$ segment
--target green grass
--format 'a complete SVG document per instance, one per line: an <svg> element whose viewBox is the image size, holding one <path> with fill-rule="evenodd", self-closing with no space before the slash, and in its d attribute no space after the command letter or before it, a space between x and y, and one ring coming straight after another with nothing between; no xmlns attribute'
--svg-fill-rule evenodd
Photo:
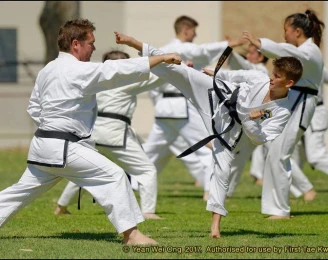
<svg viewBox="0 0 328 260"><path fill-rule="evenodd" d="M81 202L81 210L77 209L76 203L70 206L71 215L54 216L53 212L56 206L56 202L62 190L66 184L64 180L23 209L10 220L5 226L0 229L0 259L123 259L157 259L161 258L166 259L194 259L247 258L258 259L269 258L328 259L328 176L321 172L312 170L306 165L305 172L314 185L318 193L317 198L312 202L304 202L302 198L296 199L291 199L292 219L271 221L266 219L260 212L260 203L261 187L254 185L252 179L249 175L247 166L233 197L227 201L226 207L230 214L222 220L221 234L222 238L217 240L209 238L209 230L211 219L211 213L205 210L206 203L202 200L202 189L193 185L193 181L179 160L172 158L164 171L159 174L159 189L157 213L166 219L160 220L147 220L139 225L140 230L159 242L159 246L153 247L123 247L121 243L122 238L107 219L99 205L93 204L91 196L85 192ZM22 149L0 151L0 191L18 181L26 166L27 151Z"/></svg>

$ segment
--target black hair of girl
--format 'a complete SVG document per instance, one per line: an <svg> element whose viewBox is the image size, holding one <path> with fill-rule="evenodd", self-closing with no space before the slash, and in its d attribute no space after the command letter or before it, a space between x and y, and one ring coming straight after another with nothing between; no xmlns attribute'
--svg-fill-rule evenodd
<svg viewBox="0 0 328 260"><path fill-rule="evenodd" d="M299 28L303 30L304 34L307 38L311 38L312 37L315 44L319 47L321 42L322 36L322 32L325 27L325 24L320 20L318 18L316 14L313 10L309 9L308 9L303 13L297 13L290 15L286 17L285 22L292 26L294 29Z"/></svg>

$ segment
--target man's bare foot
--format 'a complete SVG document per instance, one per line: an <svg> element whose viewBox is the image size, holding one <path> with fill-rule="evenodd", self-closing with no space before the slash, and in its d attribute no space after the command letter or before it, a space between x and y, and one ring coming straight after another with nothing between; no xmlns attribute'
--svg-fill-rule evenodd
<svg viewBox="0 0 328 260"><path fill-rule="evenodd" d="M209 191L204 191L203 196L203 200L206 201L208 200L209 196Z"/></svg>
<svg viewBox="0 0 328 260"><path fill-rule="evenodd" d="M261 186L263 185L263 179L256 179L255 184Z"/></svg>
<svg viewBox="0 0 328 260"><path fill-rule="evenodd" d="M54 212L55 215L66 214L71 214L67 209L67 208L68 207L64 206L57 205L57 207Z"/></svg>
<svg viewBox="0 0 328 260"><path fill-rule="evenodd" d="M272 215L266 218L272 220L285 219L289 219L292 217L290 216L282 216L276 215Z"/></svg>
<svg viewBox="0 0 328 260"><path fill-rule="evenodd" d="M124 238L123 239L123 244L130 245L144 245L148 244L150 245L154 245L159 244L154 240L152 239L140 232L137 228L138 227L134 227L124 232L123 233Z"/></svg>
<svg viewBox="0 0 328 260"><path fill-rule="evenodd" d="M317 195L317 192L315 190L311 189L310 191L304 193L304 200L306 201L310 201L314 200Z"/></svg>
<svg viewBox="0 0 328 260"><path fill-rule="evenodd" d="M163 218L154 213L143 213L144 218L147 219L163 219Z"/></svg>

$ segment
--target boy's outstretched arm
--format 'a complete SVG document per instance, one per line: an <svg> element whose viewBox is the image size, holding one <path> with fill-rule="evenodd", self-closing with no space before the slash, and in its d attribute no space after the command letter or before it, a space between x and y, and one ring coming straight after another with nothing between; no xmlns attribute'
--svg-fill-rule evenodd
<svg viewBox="0 0 328 260"><path fill-rule="evenodd" d="M164 62L168 64L177 64L177 65L181 64L182 59L180 55L176 53L170 53L166 54L158 55L154 56L150 56L149 59L150 68L152 68L162 62ZM119 44L124 44L136 49L137 50L141 52L143 43L130 36L128 36L118 32L114 32L116 37L116 43Z"/></svg>

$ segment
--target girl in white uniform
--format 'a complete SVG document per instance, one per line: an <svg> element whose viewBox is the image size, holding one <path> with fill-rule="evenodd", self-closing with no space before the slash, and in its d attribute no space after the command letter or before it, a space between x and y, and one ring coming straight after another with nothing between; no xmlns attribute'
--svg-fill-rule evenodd
<svg viewBox="0 0 328 260"><path fill-rule="evenodd" d="M306 177L297 164L293 162L292 156L295 146L301 138L301 137L310 124L317 102L317 92L322 78L323 66L323 59L319 48L321 40L323 24L312 10L306 10L306 13L298 13L290 15L285 19L284 27L286 43L277 43L265 38L257 39L248 32L243 32L243 37L259 48L267 57L272 58L284 56L291 56L299 58L303 65L303 75L299 82L297 82L297 88L292 88L289 93L289 98L295 104L292 115L282 134L270 145L266 162L263 181L262 198L262 213L270 215L270 219L290 218L290 212L289 194L291 182L297 187L301 186ZM313 187L310 182L306 182L308 187L302 189L311 191Z"/></svg>
<svg viewBox="0 0 328 260"><path fill-rule="evenodd" d="M296 58L286 57L278 60L274 63L275 67L271 79L265 74L259 71L247 70L218 72L215 76L214 82L211 77L184 65L178 66L159 66L151 72L175 86L194 104L201 116L210 136L204 139L204 143L214 138L213 147L214 172L211 179L209 196L206 209L212 213L211 237L216 238L220 237L220 223L221 217L227 214L224 204L229 183L230 166L235 153L245 140L249 139L256 144L261 144L275 139L282 131L290 116L290 102L287 97L288 89L302 76L302 65ZM162 51L156 49L133 38L116 32L116 43L126 44L142 52L143 56L162 54Z"/></svg>
<svg viewBox="0 0 328 260"><path fill-rule="evenodd" d="M90 137L97 113L96 93L105 90L122 86L136 82L147 80L149 76L150 68L162 62L173 62L180 64L181 58L175 54L169 54L156 58L138 58L126 60L108 61L101 63L90 62L90 58L95 48L94 25L87 19L68 20L60 29L58 39L59 53L58 58L48 63L38 74L30 99L27 111L38 127L30 145L27 162L27 168L18 182L0 192L0 226L4 225L12 216L39 196L51 188L63 178L72 181L89 192L104 210L107 216L118 232L124 235L123 242L127 244L156 244L157 242L141 233L137 228L137 224L144 220L136 199L124 171L108 159L97 152Z"/></svg>

